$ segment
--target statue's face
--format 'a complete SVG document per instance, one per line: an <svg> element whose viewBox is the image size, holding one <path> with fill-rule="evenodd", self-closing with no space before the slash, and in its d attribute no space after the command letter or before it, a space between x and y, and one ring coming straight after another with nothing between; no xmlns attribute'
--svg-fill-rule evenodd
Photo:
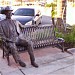
<svg viewBox="0 0 75 75"><path fill-rule="evenodd" d="M6 18L11 19L12 13L12 11L7 11L5 12Z"/></svg>

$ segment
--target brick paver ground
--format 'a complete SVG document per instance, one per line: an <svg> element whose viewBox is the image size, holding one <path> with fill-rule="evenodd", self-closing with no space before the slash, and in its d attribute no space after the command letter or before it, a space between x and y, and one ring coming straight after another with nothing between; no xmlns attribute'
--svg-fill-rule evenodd
<svg viewBox="0 0 75 75"><path fill-rule="evenodd" d="M17 64L15 62L12 57L13 56L10 56L10 60L11 66L8 66L7 63L6 57L4 60L2 57L2 50L0 50L0 70L3 74L4 75L74 75L75 62L74 61L74 55L69 54L65 52L63 54L60 49L56 48L48 47L46 48L36 49L34 50L34 54L36 59L36 63L38 63L39 67L40 68L36 68L31 65L30 62L29 56L27 52L23 53L20 53L20 55L21 59L25 62L27 66L24 68L21 67Z"/></svg>

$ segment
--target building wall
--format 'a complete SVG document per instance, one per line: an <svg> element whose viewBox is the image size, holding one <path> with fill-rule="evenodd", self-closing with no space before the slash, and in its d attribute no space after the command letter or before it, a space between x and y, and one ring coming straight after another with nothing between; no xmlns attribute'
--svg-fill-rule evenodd
<svg viewBox="0 0 75 75"><path fill-rule="evenodd" d="M36 0L29 0L29 2L34 2Z"/></svg>

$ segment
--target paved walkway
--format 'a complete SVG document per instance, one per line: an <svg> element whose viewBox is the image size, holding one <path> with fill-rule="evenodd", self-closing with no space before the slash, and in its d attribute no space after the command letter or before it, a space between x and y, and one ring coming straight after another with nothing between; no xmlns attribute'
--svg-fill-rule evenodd
<svg viewBox="0 0 75 75"><path fill-rule="evenodd" d="M2 57L2 50L0 50L0 70L2 73L2 75L75 75L74 71L75 69L75 64L74 60L75 56L67 53L66 52L62 53L60 49L56 48L48 47L49 48L35 49L34 54L35 54L36 62L38 63L39 67L40 68L37 68L33 67L30 63L29 56L27 52L23 53L20 54L21 58L27 65L25 68L20 67L18 64L16 64L12 57L13 56L10 56L10 60L11 66L8 66L7 63L6 57L4 60ZM72 52L74 53L73 50Z"/></svg>

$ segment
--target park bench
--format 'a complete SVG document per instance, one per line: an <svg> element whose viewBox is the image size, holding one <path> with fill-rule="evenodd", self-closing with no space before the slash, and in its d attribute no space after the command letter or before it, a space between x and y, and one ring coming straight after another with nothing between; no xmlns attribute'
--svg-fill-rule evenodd
<svg viewBox="0 0 75 75"><path fill-rule="evenodd" d="M33 47L36 48L41 48L49 46L54 46L52 47L56 46L60 46L62 50L63 53L64 49L64 40L61 38L57 38L55 34L54 27L53 25L43 25L41 26L26 26L25 28L21 28L22 33L26 36L24 37L30 37L32 42L33 42ZM27 49L25 47L21 47L19 46L17 47L19 52L24 51ZM7 56L8 64L9 62L9 54L8 52ZM4 48L3 50L3 58L4 56ZM3 47L4 47L4 46L3 45Z"/></svg>

